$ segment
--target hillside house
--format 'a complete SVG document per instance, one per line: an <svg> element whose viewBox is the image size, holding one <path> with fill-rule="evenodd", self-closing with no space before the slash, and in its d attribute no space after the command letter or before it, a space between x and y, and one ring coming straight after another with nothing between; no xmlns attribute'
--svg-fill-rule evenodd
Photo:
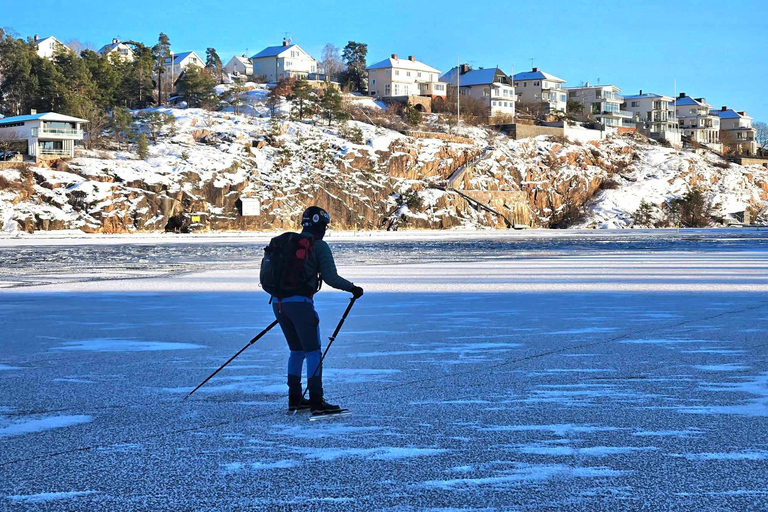
<svg viewBox="0 0 768 512"><path fill-rule="evenodd" d="M621 108L633 114L632 120L640 132L653 139L661 141L667 141L675 147L679 147L681 143L681 134L675 114L673 97L652 93L644 93L641 89L637 95L624 95L624 103Z"/></svg>
<svg viewBox="0 0 768 512"><path fill-rule="evenodd" d="M37 50L37 53L40 57L52 60L57 52L62 51L71 52L71 50L57 39L55 37L51 36L41 39L35 33L33 40Z"/></svg>
<svg viewBox="0 0 768 512"><path fill-rule="evenodd" d="M189 51L176 54L172 54L170 58L166 58L164 64L164 73L174 81L181 75L181 73L191 66L197 67L201 69L205 68L205 62L193 51Z"/></svg>
<svg viewBox="0 0 768 512"><path fill-rule="evenodd" d="M531 71L518 73L514 75L514 85L518 102L538 107L542 107L544 113L566 112L567 104L567 93L563 91L562 86L566 81L548 73L541 71L538 67L534 67Z"/></svg>
<svg viewBox="0 0 768 512"><path fill-rule="evenodd" d="M717 116L720 120L720 141L727 152L733 154L753 156L757 154L758 148L756 137L757 130L752 127L752 117L748 116L745 111L736 111L723 105L720 110L711 110L710 113Z"/></svg>
<svg viewBox="0 0 768 512"><path fill-rule="evenodd" d="M224 72L232 76L239 77L250 77L253 73L253 63L244 55L242 56L234 56L224 67Z"/></svg>
<svg viewBox="0 0 768 512"><path fill-rule="evenodd" d="M268 83L276 82L284 78L292 77L298 79L306 79L308 75L319 72L319 66L316 60L296 44L293 44L287 40L283 40L282 45L278 46L268 47L251 57L253 76L263 77Z"/></svg>
<svg viewBox="0 0 768 512"><path fill-rule="evenodd" d="M127 45L116 38L114 38L111 43L104 46L98 50L98 53L103 56L110 56L117 59L129 62L133 62L135 56L133 50Z"/></svg>
<svg viewBox="0 0 768 512"><path fill-rule="evenodd" d="M458 87L461 95L471 97L482 101L487 105L490 118L504 115L515 117L515 89L510 77L498 68L480 68L474 71L466 64L450 69L438 79L447 85L449 90L454 90Z"/></svg>
<svg viewBox="0 0 768 512"><path fill-rule="evenodd" d="M440 71L410 56L406 59L399 59L397 54L392 54L390 57L367 67L369 95L379 98L406 102L420 110L431 111L431 101L437 97L445 98L447 90L447 84L439 81Z"/></svg>
<svg viewBox="0 0 768 512"><path fill-rule="evenodd" d="M676 117L678 121L679 127L683 136L688 137L691 141L706 145L712 149L718 151L722 151L722 145L720 142L720 119L717 115L711 114L712 106L706 103L705 98L693 98L686 95L686 93L681 93L675 100Z"/></svg>
<svg viewBox="0 0 768 512"><path fill-rule="evenodd" d="M632 119L633 113L621 109L624 98L619 94L622 90L613 85L591 85L588 81L584 86L564 88L567 93L567 100L581 104L580 110L568 112L580 121L598 123L607 128L619 128L625 126L624 122Z"/></svg>
<svg viewBox="0 0 768 512"><path fill-rule="evenodd" d="M74 148L76 141L82 140L84 135L82 127L87 120L51 112L39 114L33 110L29 115L0 118L0 139L7 140L27 141L27 155L36 160L70 158L74 157Z"/></svg>

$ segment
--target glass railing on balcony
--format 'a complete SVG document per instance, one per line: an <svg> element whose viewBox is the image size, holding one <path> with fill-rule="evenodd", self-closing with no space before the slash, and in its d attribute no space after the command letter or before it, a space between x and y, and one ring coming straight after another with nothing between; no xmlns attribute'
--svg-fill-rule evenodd
<svg viewBox="0 0 768 512"><path fill-rule="evenodd" d="M59 149L43 148L39 148L38 154L45 155L52 155L65 156L69 155L69 150Z"/></svg>
<svg viewBox="0 0 768 512"><path fill-rule="evenodd" d="M629 111L620 110L608 111L607 110L602 112L602 115L616 117L626 118L630 118L634 117L634 113Z"/></svg>
<svg viewBox="0 0 768 512"><path fill-rule="evenodd" d="M56 128L40 127L42 128L31 128L31 134L33 137L37 137L41 135L71 135L77 137L83 137L83 130L72 129Z"/></svg>

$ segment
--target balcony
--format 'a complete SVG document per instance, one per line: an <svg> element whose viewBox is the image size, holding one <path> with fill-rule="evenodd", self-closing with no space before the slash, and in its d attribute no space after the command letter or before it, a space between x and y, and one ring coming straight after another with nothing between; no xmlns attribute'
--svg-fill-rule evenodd
<svg viewBox="0 0 768 512"><path fill-rule="evenodd" d="M618 118L626 118L630 119L634 117L634 113L629 111L619 110L614 111L604 111L599 115Z"/></svg>
<svg viewBox="0 0 768 512"><path fill-rule="evenodd" d="M62 149L40 148L38 148L38 154L41 155L64 156L70 156L70 152L68 150Z"/></svg>
<svg viewBox="0 0 768 512"><path fill-rule="evenodd" d="M38 137L50 135L53 136L59 136L65 138L83 138L83 131L78 129L51 128L47 127L33 127L31 130L32 137Z"/></svg>

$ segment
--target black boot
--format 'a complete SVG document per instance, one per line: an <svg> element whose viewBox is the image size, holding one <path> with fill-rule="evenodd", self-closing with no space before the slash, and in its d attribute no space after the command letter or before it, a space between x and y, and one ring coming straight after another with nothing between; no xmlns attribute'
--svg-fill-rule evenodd
<svg viewBox="0 0 768 512"><path fill-rule="evenodd" d="M327 403L324 399L322 391L314 391L310 390L310 404L312 416L336 414L340 413L344 410L340 406Z"/></svg>
<svg viewBox="0 0 768 512"><path fill-rule="evenodd" d="M304 398L303 396L300 377L293 375L288 375L289 401L288 412L302 411L310 409L310 401Z"/></svg>

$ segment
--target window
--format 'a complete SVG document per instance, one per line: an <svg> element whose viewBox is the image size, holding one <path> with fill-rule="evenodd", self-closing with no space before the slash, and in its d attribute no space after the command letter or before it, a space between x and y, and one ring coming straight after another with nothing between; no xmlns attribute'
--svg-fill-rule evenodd
<svg viewBox="0 0 768 512"><path fill-rule="evenodd" d="M399 95L399 86L398 84L394 84L394 94L395 96Z"/></svg>
<svg viewBox="0 0 768 512"><path fill-rule="evenodd" d="M371 84L374 85L375 85L376 82L374 78L372 81L371 79Z"/></svg>
<svg viewBox="0 0 768 512"><path fill-rule="evenodd" d="M399 70L395 70L394 73L395 75L399 75Z"/></svg>
<svg viewBox="0 0 768 512"><path fill-rule="evenodd" d="M524 82L524 87L527 87L527 82Z"/></svg>
<svg viewBox="0 0 768 512"><path fill-rule="evenodd" d="M418 72L417 74L417 78L418 76L420 79L421 76L421 72Z"/></svg>
<svg viewBox="0 0 768 512"><path fill-rule="evenodd" d="M571 98L575 98L577 96L577 92L575 91L570 91L568 94L569 97Z"/></svg>
<svg viewBox="0 0 768 512"><path fill-rule="evenodd" d="M406 74L406 76L410 77L411 75L410 71L407 71Z"/></svg>
<svg viewBox="0 0 768 512"><path fill-rule="evenodd" d="M560 96L560 101L562 102L566 102L566 95L562 94Z"/></svg>
<svg viewBox="0 0 768 512"><path fill-rule="evenodd" d="M631 103L631 107L639 107L639 102L637 101L632 101Z"/></svg>
<svg viewBox="0 0 768 512"><path fill-rule="evenodd" d="M390 94L390 84L386 84L385 87L385 95L389 96Z"/></svg>

